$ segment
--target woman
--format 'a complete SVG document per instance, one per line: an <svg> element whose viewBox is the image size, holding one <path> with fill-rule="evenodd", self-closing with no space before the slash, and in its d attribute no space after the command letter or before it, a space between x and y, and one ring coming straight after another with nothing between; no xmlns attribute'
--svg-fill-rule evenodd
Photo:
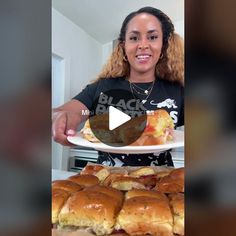
<svg viewBox="0 0 236 236"><path fill-rule="evenodd" d="M95 98L102 92L111 89L125 89L131 91L134 96L142 100L144 105L147 110L155 110L161 108L166 109L172 117L176 127L184 125L183 98L183 43L180 37L174 33L174 27L169 17L159 10L151 7L145 7L129 14L125 19L120 30L119 41L110 58L95 82L89 85L80 93L69 102L58 108L54 109L53 114L53 134L54 140L64 145L69 145L66 139L67 135L74 135L79 124L87 118L81 114L83 110L90 110ZM170 153L167 151L158 155L153 154L131 155L105 153L99 152L98 163L107 165L118 166L128 165L132 166L145 165L162 165L173 166L173 164Z"/></svg>

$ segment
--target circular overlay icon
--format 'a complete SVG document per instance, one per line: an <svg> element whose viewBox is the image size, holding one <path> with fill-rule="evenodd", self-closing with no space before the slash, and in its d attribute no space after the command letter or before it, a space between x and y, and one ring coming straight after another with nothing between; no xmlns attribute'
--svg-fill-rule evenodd
<svg viewBox="0 0 236 236"><path fill-rule="evenodd" d="M89 119L90 127L93 133L97 139L101 142L110 146L119 147L126 146L131 144L135 142L142 134L146 126L147 117L146 116L146 110L143 105L141 101L133 96L133 94L126 90L114 89L101 93L98 97L93 104Z"/></svg>

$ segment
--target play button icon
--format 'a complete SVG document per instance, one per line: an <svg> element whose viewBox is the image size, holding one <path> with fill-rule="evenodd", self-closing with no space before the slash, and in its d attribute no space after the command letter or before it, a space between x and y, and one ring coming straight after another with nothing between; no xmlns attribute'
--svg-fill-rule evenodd
<svg viewBox="0 0 236 236"><path fill-rule="evenodd" d="M113 130L125 123L131 119L131 117L118 109L112 106L109 106L109 130Z"/></svg>
<svg viewBox="0 0 236 236"><path fill-rule="evenodd" d="M146 126L146 110L142 102L138 99L133 96L133 94L126 90L116 89L103 92L95 99L90 110L90 114L89 119L90 128L92 132L88 131L90 135L94 135L100 142L110 146L119 147L126 146L131 144L135 142L142 134Z"/></svg>

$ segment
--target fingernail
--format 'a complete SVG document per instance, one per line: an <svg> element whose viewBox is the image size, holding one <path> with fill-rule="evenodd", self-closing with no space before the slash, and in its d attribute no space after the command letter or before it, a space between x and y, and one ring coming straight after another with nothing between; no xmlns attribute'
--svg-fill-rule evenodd
<svg viewBox="0 0 236 236"><path fill-rule="evenodd" d="M70 128L67 132L67 135L74 135L75 133L75 131L71 129Z"/></svg>

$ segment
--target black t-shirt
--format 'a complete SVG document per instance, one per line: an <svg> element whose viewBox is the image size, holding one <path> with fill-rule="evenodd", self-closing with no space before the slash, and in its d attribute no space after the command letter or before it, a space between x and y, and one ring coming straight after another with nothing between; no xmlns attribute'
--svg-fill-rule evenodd
<svg viewBox="0 0 236 236"><path fill-rule="evenodd" d="M93 102L98 98L101 92L105 92L114 89L121 89L126 90L133 93L134 96L142 100L148 100L144 103L144 107L149 111L160 109L165 109L169 113L173 120L176 128L177 127L184 125L184 91L183 87L179 84L175 82L171 82L157 78L154 83L152 91L148 97L137 93L133 90L131 91L129 82L123 78L113 78L109 79L102 79L86 86L74 99L81 101L90 111L92 108ZM172 166L173 164L170 153L168 151L160 154L128 154L130 155L122 154L118 154L99 152L98 163L111 166L122 166L126 165L135 166L162 165L167 165ZM139 87L145 90L151 87L153 83L134 83Z"/></svg>

